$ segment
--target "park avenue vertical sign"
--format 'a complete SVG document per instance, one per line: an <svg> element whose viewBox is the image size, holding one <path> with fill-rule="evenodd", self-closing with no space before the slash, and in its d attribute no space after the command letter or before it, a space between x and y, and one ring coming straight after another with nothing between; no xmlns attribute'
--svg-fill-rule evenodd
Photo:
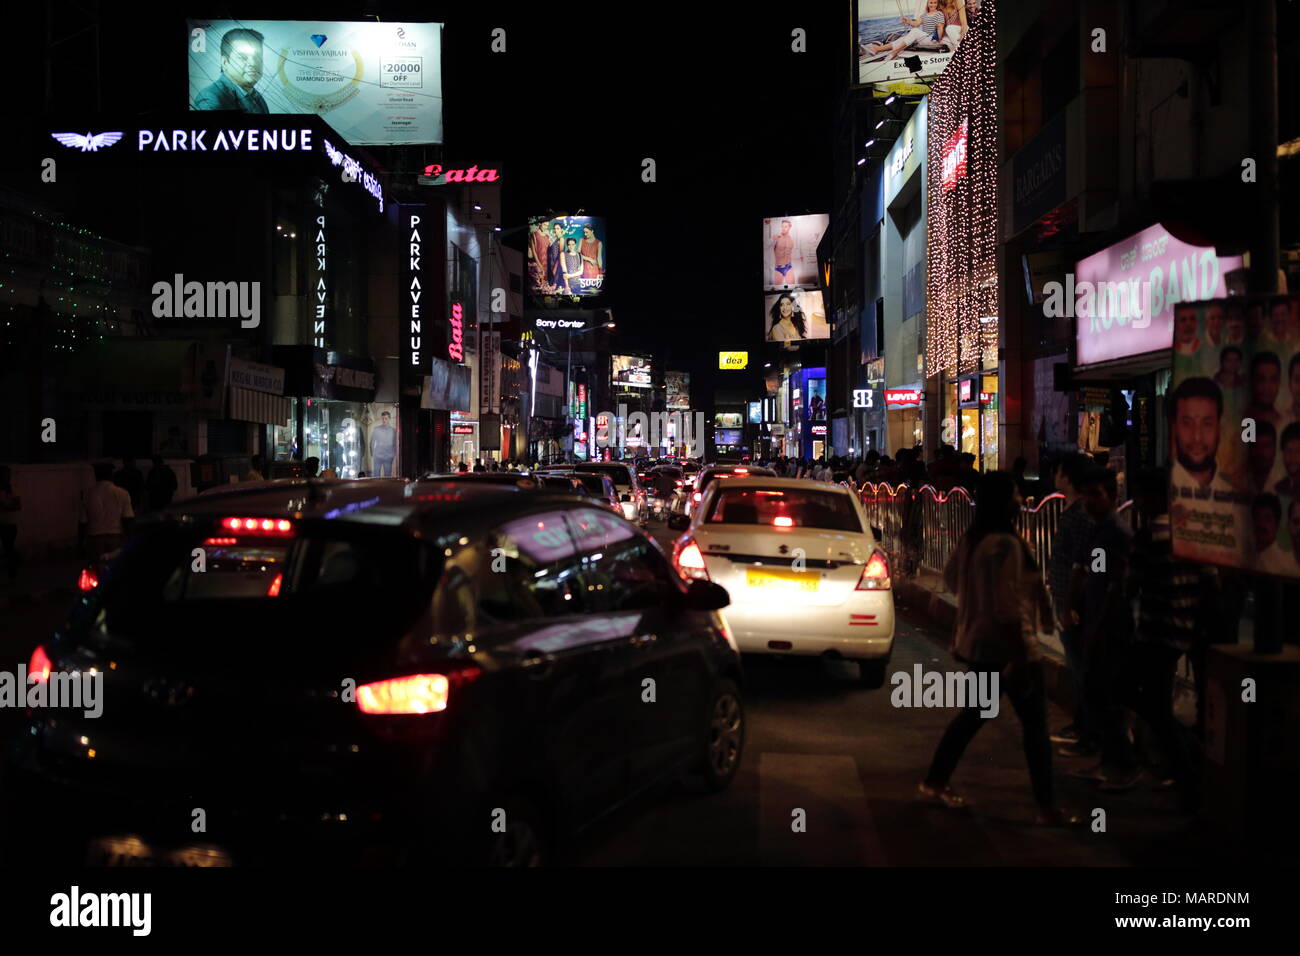
<svg viewBox="0 0 1300 956"><path fill-rule="evenodd" d="M399 268L398 323L400 378L407 385L422 385L424 376L430 374L433 357L445 343L445 334L440 327L445 307L443 299L445 220L438 205L418 203L408 204L394 205L397 210L399 246L397 251Z"/></svg>

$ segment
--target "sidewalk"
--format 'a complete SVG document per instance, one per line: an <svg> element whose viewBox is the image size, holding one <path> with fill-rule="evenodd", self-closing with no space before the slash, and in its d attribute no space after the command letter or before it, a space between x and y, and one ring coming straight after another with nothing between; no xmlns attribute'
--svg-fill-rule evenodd
<svg viewBox="0 0 1300 956"><path fill-rule="evenodd" d="M0 611L17 607L71 600L78 593L77 586L78 575L87 562L77 557L63 557L39 562L25 562L19 570L17 577L11 581L5 574L0 574Z"/></svg>

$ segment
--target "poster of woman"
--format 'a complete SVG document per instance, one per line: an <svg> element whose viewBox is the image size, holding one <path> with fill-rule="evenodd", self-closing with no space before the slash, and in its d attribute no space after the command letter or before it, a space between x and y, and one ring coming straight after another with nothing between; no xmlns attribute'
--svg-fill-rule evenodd
<svg viewBox="0 0 1300 956"><path fill-rule="evenodd" d="M525 245L530 293L537 295L559 295L577 297L589 297L601 294L604 288L606 262L604 219L587 216L559 216L555 217L535 217L529 220L529 235Z"/></svg>
<svg viewBox="0 0 1300 956"><path fill-rule="evenodd" d="M797 343L808 339L827 339L831 336L823 303L822 294L819 290L795 289L791 291L765 295L765 340L769 342Z"/></svg>

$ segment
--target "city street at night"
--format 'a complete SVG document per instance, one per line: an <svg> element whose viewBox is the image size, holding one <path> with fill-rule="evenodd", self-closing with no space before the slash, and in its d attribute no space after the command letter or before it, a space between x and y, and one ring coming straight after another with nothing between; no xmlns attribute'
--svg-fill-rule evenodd
<svg viewBox="0 0 1300 956"><path fill-rule="evenodd" d="M235 9L38 0L9 14L21 92L5 101L0 239L0 930L191 939L270 926L287 940L384 930L567 927L600 945L636 932L632 910L663 933L755 932L839 911L908 948L1003 926L1048 944L1171 929L1232 943L1243 930L1283 927L1300 835L1288 784L1300 773L1300 7L1283 0L825 0L797 6L265 2Z"/></svg>

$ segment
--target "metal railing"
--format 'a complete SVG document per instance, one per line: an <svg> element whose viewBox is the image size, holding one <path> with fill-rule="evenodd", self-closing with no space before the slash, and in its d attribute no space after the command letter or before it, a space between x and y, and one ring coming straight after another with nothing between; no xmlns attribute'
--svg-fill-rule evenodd
<svg viewBox="0 0 1300 956"><path fill-rule="evenodd" d="M913 491L908 485L865 482L857 491L873 526L880 529L889 564L903 577L912 576L921 568L941 574L957 543L969 528L974 514L974 498L961 486L942 492L927 484ZM1044 571L1049 565L1053 543L1064 506L1064 495L1053 493L1022 507L1016 526ZM1127 500L1118 509L1119 514L1135 531L1139 524L1138 513Z"/></svg>

